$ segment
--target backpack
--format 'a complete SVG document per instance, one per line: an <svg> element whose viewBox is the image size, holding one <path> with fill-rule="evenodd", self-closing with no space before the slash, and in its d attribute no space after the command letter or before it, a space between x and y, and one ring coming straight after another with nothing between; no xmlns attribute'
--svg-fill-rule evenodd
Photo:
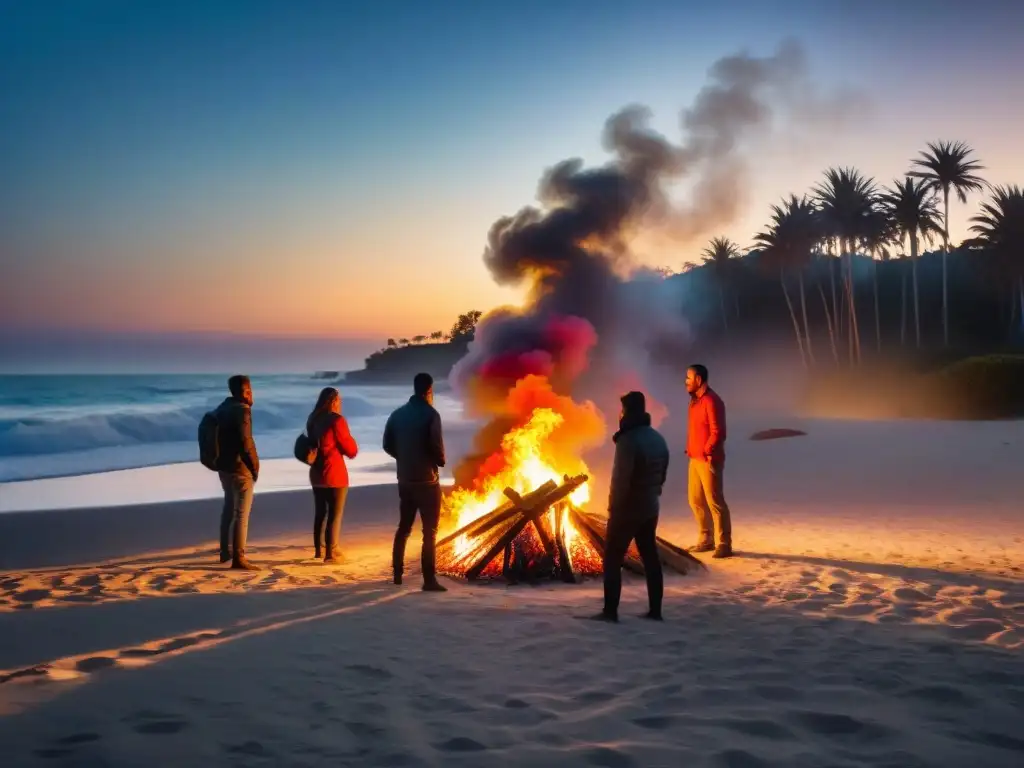
<svg viewBox="0 0 1024 768"><path fill-rule="evenodd" d="M219 424L215 413L211 411L206 413L200 421L198 431L199 456L201 464L212 471L218 471L219 451Z"/></svg>
<svg viewBox="0 0 1024 768"><path fill-rule="evenodd" d="M304 431L297 436L294 446L294 455L297 460L307 465L313 465L318 457L318 446Z"/></svg>

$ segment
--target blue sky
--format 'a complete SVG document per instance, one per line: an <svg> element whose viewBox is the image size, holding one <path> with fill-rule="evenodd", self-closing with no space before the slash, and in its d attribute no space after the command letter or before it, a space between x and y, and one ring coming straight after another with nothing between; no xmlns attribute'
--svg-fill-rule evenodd
<svg viewBox="0 0 1024 768"><path fill-rule="evenodd" d="M0 2L0 253L5 273L0 330L43 328L51 332L237 333L369 339L445 328L457 312L517 299L516 292L494 286L479 257L490 222L531 202L542 169L571 155L601 162L600 131L607 115L635 101L654 108L657 127L677 139L679 110L692 100L713 60L742 49L766 55L785 37L797 37L808 50L813 76L825 90L844 82L870 95L871 111L848 133L758 159L747 211L725 233L747 243L776 198L814 181L827 164L852 164L888 182L927 141L952 137L975 145L993 180L1024 182L1024 162L1014 137L1024 102L1020 37L1024 11L1008 3L690 2L335 2L55 0L51 2ZM687 258L682 248L655 258L673 264ZM966 207L953 216L954 233L972 212Z"/></svg>

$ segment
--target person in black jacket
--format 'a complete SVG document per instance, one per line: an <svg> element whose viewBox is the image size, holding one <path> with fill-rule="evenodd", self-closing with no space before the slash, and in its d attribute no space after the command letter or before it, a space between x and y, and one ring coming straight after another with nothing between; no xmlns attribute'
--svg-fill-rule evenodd
<svg viewBox="0 0 1024 768"><path fill-rule="evenodd" d="M629 545L634 541L643 564L647 583L649 610L644 619L662 620L663 575L656 542L656 533L660 508L660 499L669 463L669 450L663 436L651 426L651 417L646 411L646 398L642 392L629 392L621 398L622 407L619 431L612 437L616 445L609 498L607 538L603 565L604 577L604 609L592 618L616 623L621 593L621 570Z"/></svg>
<svg viewBox="0 0 1024 768"><path fill-rule="evenodd" d="M251 382L247 376L234 375L228 381L230 395L215 410L219 448L217 466L224 494L220 531L220 562L225 563L230 561L233 569L260 570L248 561L245 556L248 522L253 500L254 486L258 479L260 464L252 433L251 408L253 401Z"/></svg>
<svg viewBox="0 0 1024 768"><path fill-rule="evenodd" d="M388 419L383 433L383 450L390 456L396 459L400 518L393 545L393 565L394 583L400 585L403 577L405 548L418 511L421 519L423 542L421 560L425 591L443 592L448 590L436 580L435 547L441 504L441 491L439 481L439 468L445 467L445 455L440 414L433 408L433 379L428 373L418 373L414 379L414 393L407 403L395 410Z"/></svg>

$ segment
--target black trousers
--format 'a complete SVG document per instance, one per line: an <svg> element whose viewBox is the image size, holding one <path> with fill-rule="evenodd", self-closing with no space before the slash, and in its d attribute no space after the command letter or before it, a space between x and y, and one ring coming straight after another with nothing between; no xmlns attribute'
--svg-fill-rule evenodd
<svg viewBox="0 0 1024 768"><path fill-rule="evenodd" d="M406 545L418 512L421 520L423 541L421 559L423 577L426 584L436 580L435 550L441 503L441 486L437 483L409 484L399 484L399 508L400 518L393 545L393 569L396 574L402 574L404 567L404 558Z"/></svg>
<svg viewBox="0 0 1024 768"><path fill-rule="evenodd" d="M315 511L313 531L315 549L319 550L324 536L326 533L326 543L325 556L331 556L337 549L348 488L313 487L314 505Z"/></svg>
<svg viewBox="0 0 1024 768"><path fill-rule="evenodd" d="M656 544L657 517L640 520L613 517L609 520L603 567L604 575L604 613L617 616L621 595L621 571L627 551L631 542L635 541L645 571L650 611L655 615L661 615L663 592L663 572Z"/></svg>

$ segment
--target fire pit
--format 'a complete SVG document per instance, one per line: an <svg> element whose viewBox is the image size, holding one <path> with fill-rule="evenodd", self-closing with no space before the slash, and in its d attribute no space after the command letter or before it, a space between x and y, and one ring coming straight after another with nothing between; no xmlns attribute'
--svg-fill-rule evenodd
<svg viewBox="0 0 1024 768"><path fill-rule="evenodd" d="M511 583L552 579L573 583L601 573L607 533L607 520L582 511L570 500L575 492L587 483L588 475L582 474L571 477L565 474L561 485L550 479L531 492L521 495L508 486L502 491L506 500L488 513L476 518L439 541L437 547L437 568L440 573L474 580L503 578ZM684 550L659 537L657 541L661 560L665 566L684 574L702 563ZM629 570L643 575L643 566L633 544L623 565Z"/></svg>

